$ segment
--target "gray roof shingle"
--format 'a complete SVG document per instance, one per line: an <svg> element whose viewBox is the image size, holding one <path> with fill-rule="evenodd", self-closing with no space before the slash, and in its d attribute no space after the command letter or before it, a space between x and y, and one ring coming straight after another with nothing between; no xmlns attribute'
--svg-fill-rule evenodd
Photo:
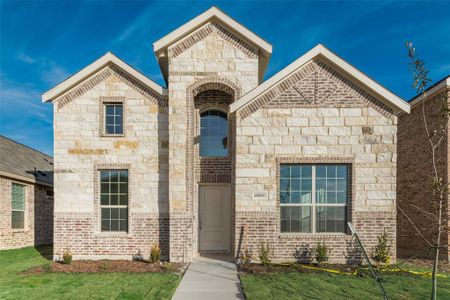
<svg viewBox="0 0 450 300"><path fill-rule="evenodd" d="M53 159L52 157L0 135L0 171L21 176L38 181L53 185Z"/></svg>

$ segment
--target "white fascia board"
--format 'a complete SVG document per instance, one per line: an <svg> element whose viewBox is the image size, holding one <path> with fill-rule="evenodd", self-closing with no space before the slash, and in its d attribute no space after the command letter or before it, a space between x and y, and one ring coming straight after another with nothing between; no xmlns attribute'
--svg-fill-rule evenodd
<svg viewBox="0 0 450 300"><path fill-rule="evenodd" d="M159 40L153 43L154 47L154 52L158 53L162 49L166 47L176 41L182 38L187 34L194 30L198 27L202 25L212 18L215 17L246 38L266 52L269 56L272 52L272 46L261 38L227 15L223 12L214 6L209 9L195 18L191 20L175 30L165 36Z"/></svg>
<svg viewBox="0 0 450 300"><path fill-rule="evenodd" d="M426 95L428 96L424 97L423 93L419 95L412 99L409 103L411 107L414 107L424 100L424 98L425 98L433 94L439 90L447 86L447 87L450 86L450 76L448 76L448 77L437 84L426 90Z"/></svg>
<svg viewBox="0 0 450 300"><path fill-rule="evenodd" d="M108 52L97 60L80 71L67 79L42 95L42 102L52 101L53 100L67 91L71 88L106 66L110 64L113 64L120 68L131 75L157 93L161 95L167 95L167 90L154 82L132 67L120 59L110 52Z"/></svg>
<svg viewBox="0 0 450 300"><path fill-rule="evenodd" d="M409 113L410 111L410 106L407 102L383 87L355 68L326 48L323 45L319 44L302 56L259 86L242 97L242 98L230 105L230 110L232 113L250 103L254 99L285 78L318 55L321 55L358 80L365 86L386 100L387 104L397 110Z"/></svg>

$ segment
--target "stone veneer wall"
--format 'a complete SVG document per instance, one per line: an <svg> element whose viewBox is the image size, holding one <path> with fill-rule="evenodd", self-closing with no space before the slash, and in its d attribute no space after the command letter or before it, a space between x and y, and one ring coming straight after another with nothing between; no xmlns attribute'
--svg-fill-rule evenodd
<svg viewBox="0 0 450 300"><path fill-rule="evenodd" d="M427 138L423 117L423 105L425 105L425 114L431 131L435 128L442 111L442 103L450 100L450 88L446 87L427 97L426 101L412 108L409 115L403 114L399 117L398 148L398 198L397 227L398 231L397 240L399 257L431 257L432 252L428 251L430 246L418 233L414 226L418 228L431 243L435 236L436 231L432 229L431 223L423 211L432 213L434 209L432 203L433 195L431 187L432 165L431 148ZM449 143L448 136L436 150L438 173L449 182ZM447 233L442 236L442 243L447 246L445 250L441 252L443 258L450 259L450 254L448 245L449 239L448 225ZM444 214L444 220L448 223L448 200L446 204L447 209Z"/></svg>
<svg viewBox="0 0 450 300"><path fill-rule="evenodd" d="M151 244L160 243L164 260L168 258L169 249L168 180L168 159L167 98L153 92L116 67L108 66L62 96L54 102L54 119L55 227L54 255L56 259L66 250L70 250L76 258L110 258L119 257L131 259L132 254L140 250L144 256L149 256ZM100 169L122 169L128 169L129 177L128 232L118 233L109 233L100 231L99 184L98 174ZM103 135L103 102L124 102L124 135L108 136Z"/></svg>
<svg viewBox="0 0 450 300"><path fill-rule="evenodd" d="M47 194L47 190L52 189L48 187L28 183L2 176L0 179L0 250L25 247L29 246L49 244L53 243L53 197ZM25 221L24 229L11 229L11 190L13 182L26 186Z"/></svg>
<svg viewBox="0 0 450 300"><path fill-rule="evenodd" d="M169 64L168 84L169 88L169 167L170 237L170 257L172 261L190 260L193 254L197 252L198 197L197 193L196 168L198 173L198 169L195 164L196 110L194 106L194 98L203 92L210 90L218 90L232 96L233 101L258 85L258 50L244 41L216 22L209 22L184 39L170 46L168 50ZM221 160L214 163L226 169L227 161ZM222 172L218 179L229 179L220 177L225 176ZM214 179L215 175L208 175L210 180ZM211 164L210 159L207 164Z"/></svg>
<svg viewBox="0 0 450 300"><path fill-rule="evenodd" d="M236 238L235 243L236 255L245 248L257 258L257 247L263 242L269 242L273 250L274 260L284 260L305 259L310 249L323 239L331 248L331 261L341 261L358 259L359 255L353 246L350 234L291 234L281 233L279 226L278 173L280 163L350 163L352 167L351 181L350 218L369 251L375 245L379 234L386 230L392 242L392 256L395 261L396 221L395 201L396 197L396 144L397 118L392 111L337 71L326 60L316 59L301 68L250 104L237 112L236 146ZM267 191L269 200L252 200L252 192Z"/></svg>

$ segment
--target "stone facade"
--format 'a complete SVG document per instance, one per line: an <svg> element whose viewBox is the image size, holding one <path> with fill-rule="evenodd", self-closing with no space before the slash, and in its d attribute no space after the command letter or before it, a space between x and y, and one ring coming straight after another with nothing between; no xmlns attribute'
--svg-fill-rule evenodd
<svg viewBox="0 0 450 300"><path fill-rule="evenodd" d="M236 139L236 232L241 232L248 238L248 251L258 253L256 248L264 241L273 246L274 258L280 260L292 260L300 257L306 248L314 247L318 241L326 241L331 249L331 258L336 261L352 258L350 234L291 234L281 233L279 228L280 218L278 193L279 189L278 177L280 163L347 163L352 167L350 204L348 220L353 222L357 231L363 239L367 248L371 249L377 241L376 237L385 230L389 234L394 250L396 237L395 223L396 175L396 143L397 117L375 99L369 97L361 90L330 68L324 61L314 60L286 79L290 84L280 83L267 93L270 97L262 107L249 113L249 109L243 109L238 113ZM256 191L265 191L269 194L268 200L253 200L252 193ZM236 249L243 249L237 243ZM395 250L391 255L395 258Z"/></svg>
<svg viewBox="0 0 450 300"><path fill-rule="evenodd" d="M66 250L73 251L74 257L79 258L96 256L127 257L140 250L145 254L149 253L152 244L161 243L162 247L167 244L168 222L168 144L167 99L142 86L132 78L115 67L106 67L86 81L55 101L54 122L55 147L54 151L55 205L55 225L54 254L57 258ZM98 174L100 169L127 169L129 173L129 228L128 233L113 234L100 231L99 216ZM104 136L103 131L103 102L122 102L124 109L124 134L119 136ZM163 253L167 259L167 246Z"/></svg>
<svg viewBox="0 0 450 300"><path fill-rule="evenodd" d="M427 96L425 100L413 106L410 115L405 114L399 115L398 144L398 202L397 225L398 234L397 239L399 257L432 257L432 252L428 243L435 243L436 231L428 217L427 213L434 213L433 199L435 199L431 187L432 183L430 179L433 173L433 169L431 153L431 147L428 141L423 118L424 112L430 131L436 129L442 113L442 105L450 102L450 88L447 86ZM450 175L449 170L450 165L449 156L449 141L447 136L436 150L437 170L447 183ZM449 233L447 224L446 232L442 235L442 244L447 245L441 253L441 258L448 260L450 256L449 247ZM444 223L449 221L448 199L444 211ZM421 237L414 227L418 228L428 241Z"/></svg>
<svg viewBox="0 0 450 300"><path fill-rule="evenodd" d="M240 95L249 91L258 85L258 59L257 50L217 23L213 22L206 24L192 35L169 47L169 109L171 113L169 117L169 198L171 213L177 216L171 219L170 228L174 227L173 222L181 222L188 225L184 227L191 232L170 231L171 249L171 258L177 260L184 259L184 253L178 250L187 248L189 260L197 250L197 234L198 220L197 216L198 204L198 183L202 179L195 177L195 164L217 164L228 170L223 173L221 182L230 182L230 159L210 159L206 161L200 161L198 157L198 148L194 140L198 133L198 111L207 107L229 110L226 105L238 99ZM222 91L213 93L221 95L221 101L208 100L207 105L203 99L208 91ZM184 241L183 236L189 237ZM173 247L174 243L180 243ZM230 136L229 141L233 143Z"/></svg>
<svg viewBox="0 0 450 300"><path fill-rule="evenodd" d="M30 183L26 181L16 179L6 176L0 176L0 250L25 247L29 246L51 244L53 241L53 201L52 188L44 185ZM11 229L11 213L12 183L17 183L25 186L25 221L23 229Z"/></svg>
<svg viewBox="0 0 450 300"><path fill-rule="evenodd" d="M397 118L392 107L370 93L323 58L315 58L282 80L273 87L236 112L230 112L230 105L259 86L261 77L261 49L253 42L217 18L213 18L168 46L165 54L157 58L167 62L167 95L156 92L112 62L72 86L54 99L55 159L55 258L60 257L65 250L70 250L76 258L129 258L139 250L147 256L153 243L160 244L164 260L189 261L196 255L222 254L237 256L244 247L255 253L261 242L268 242L274 246L274 260L298 260L318 241L325 240L332 249L332 261L359 259L349 234L282 234L279 227L278 176L280 163L344 163L351 166L351 194L348 209L349 217L369 248L373 247L379 234L384 230L388 232L395 250L396 230L396 166ZM203 184L221 184L230 186L230 246L228 251L199 252L199 187ZM128 169L129 176L128 232L107 233L100 230L99 173L103 169ZM222 157L199 157L200 113L208 109L215 109L227 113L229 128L227 140L229 155ZM124 112L124 134L110 136L103 132L103 103L123 102ZM268 193L268 200L253 200L252 192Z"/></svg>

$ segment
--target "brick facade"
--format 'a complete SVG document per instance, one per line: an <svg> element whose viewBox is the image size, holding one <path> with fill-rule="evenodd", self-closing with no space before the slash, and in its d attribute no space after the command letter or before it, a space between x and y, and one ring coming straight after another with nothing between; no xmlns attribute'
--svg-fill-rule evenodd
<svg viewBox="0 0 450 300"><path fill-rule="evenodd" d="M431 257L430 246L426 240L420 236L414 227L415 225L430 243L434 243L436 231L428 217L427 213L434 213L433 202L435 198L431 186L431 178L433 171L431 152L431 147L428 141L423 118L424 106L427 123L431 132L436 129L442 113L442 105L450 102L450 88L446 87L428 96L425 100L412 107L410 115L402 114L399 118L398 143L398 206L397 221L398 257ZM450 165L449 156L449 141L447 136L436 150L437 170L447 183L450 175L449 170ZM446 232L442 237L442 244L447 245L441 253L443 258L450 259L449 244L449 232L447 227ZM444 222L448 222L448 199L444 211Z"/></svg>
<svg viewBox="0 0 450 300"><path fill-rule="evenodd" d="M20 180L13 179L5 176L0 176L0 250L25 247L29 246L51 244L53 241L53 201L52 188L43 185L35 184ZM25 220L24 229L11 229L11 204L12 192L11 194L12 183L17 183L25 186Z"/></svg>

